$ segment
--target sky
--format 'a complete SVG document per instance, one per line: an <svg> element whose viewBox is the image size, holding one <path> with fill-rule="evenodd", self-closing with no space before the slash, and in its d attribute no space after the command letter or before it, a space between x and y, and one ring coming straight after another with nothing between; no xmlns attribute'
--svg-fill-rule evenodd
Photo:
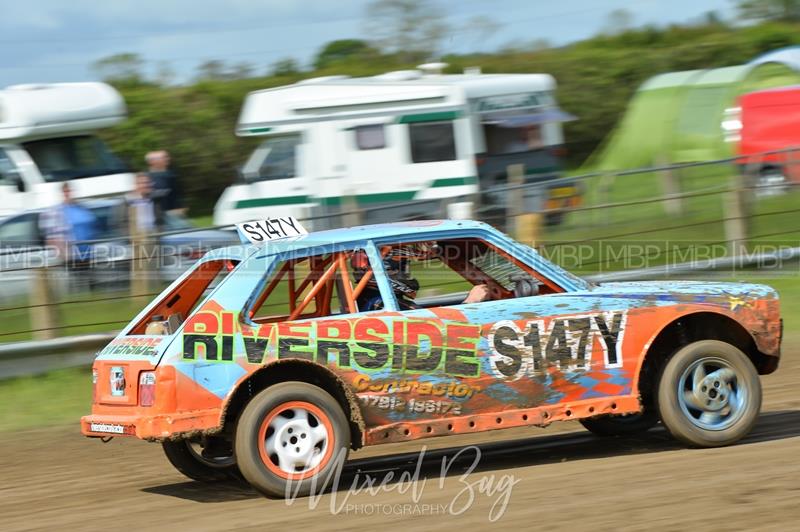
<svg viewBox="0 0 800 532"><path fill-rule="evenodd" d="M166 66L174 73L174 82L184 82L192 78L198 65L207 60L252 63L257 73L265 73L275 61L292 57L305 67L325 43L341 38L364 38L364 13L367 0L0 0L0 87L14 84L88 80L97 78L90 66L96 60L118 53L133 52L144 58L150 74ZM438 2L452 29L443 42L443 52L491 51L513 42L527 42L543 39L557 46L594 35L606 26L610 11L623 8L631 12L633 25L666 24L696 19L712 9L729 19L735 16L732 0L479 0L433 0ZM500 27L490 38L476 42L475 35L461 30L470 18L480 15L490 16Z"/></svg>

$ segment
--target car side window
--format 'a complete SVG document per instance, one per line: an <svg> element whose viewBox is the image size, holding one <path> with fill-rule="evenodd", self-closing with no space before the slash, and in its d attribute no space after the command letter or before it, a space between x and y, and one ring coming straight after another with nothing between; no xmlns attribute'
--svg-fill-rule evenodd
<svg viewBox="0 0 800 532"><path fill-rule="evenodd" d="M384 258L384 269L389 279L399 309L409 309L447 306L562 292L561 288L500 248L479 238L463 238L432 241L402 242L384 246L388 251Z"/></svg>
<svg viewBox="0 0 800 532"><path fill-rule="evenodd" d="M198 306L239 264L239 260L225 259L217 259L198 263L190 273L172 290L162 295L160 299L143 318L138 321L130 331L128 335L169 335L177 332L187 317L191 315Z"/></svg>
<svg viewBox="0 0 800 532"><path fill-rule="evenodd" d="M38 213L26 213L6 220L0 224L0 248L14 248L39 245L42 245L42 237L38 225Z"/></svg>
<svg viewBox="0 0 800 532"><path fill-rule="evenodd" d="M345 251L278 260L271 272L264 280L262 287L244 314L246 320L257 324L318 318L355 313L364 310L370 295L376 293L378 289L365 250L358 249L351 251Z"/></svg>

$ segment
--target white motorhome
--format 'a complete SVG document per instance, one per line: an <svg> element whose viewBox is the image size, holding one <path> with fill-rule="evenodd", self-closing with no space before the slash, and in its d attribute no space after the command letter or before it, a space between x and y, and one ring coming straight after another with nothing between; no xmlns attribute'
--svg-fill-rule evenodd
<svg viewBox="0 0 800 532"><path fill-rule="evenodd" d="M126 108L122 97L115 89L105 83L88 82L12 86L0 91L0 217L30 209L45 208L59 203L62 199L61 182L70 181L72 194L78 198L118 196L132 189L133 177L126 166L94 134L97 130L115 125L126 118Z"/></svg>
<svg viewBox="0 0 800 532"><path fill-rule="evenodd" d="M559 109L554 96L556 84L552 76L545 74L483 74L476 70L452 76L438 73L446 64L420 65L420 70L398 71L366 78L335 76L305 80L295 84L253 92L246 97L237 126L238 136L261 136L264 140L241 169L240 182L227 188L215 206L214 223L229 224L263 217L267 212L272 216L316 217L348 210L355 204L366 210L366 223L429 214L457 217L474 215L471 207L475 194L505 183L507 166L521 162L529 179L556 178L563 141L561 122L574 118ZM318 228L326 223L308 223Z"/></svg>

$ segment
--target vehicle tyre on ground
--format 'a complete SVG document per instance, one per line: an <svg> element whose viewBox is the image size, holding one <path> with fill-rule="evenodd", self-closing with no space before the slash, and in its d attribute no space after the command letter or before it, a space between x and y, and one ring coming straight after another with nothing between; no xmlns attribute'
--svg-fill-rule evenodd
<svg viewBox="0 0 800 532"><path fill-rule="evenodd" d="M606 415L583 419L580 420L581 424L588 430L594 434L602 437L627 436L634 436L645 432L656 425L659 421L658 414L653 408L646 408L643 412L635 414L623 415Z"/></svg>
<svg viewBox="0 0 800 532"><path fill-rule="evenodd" d="M675 438L693 447L712 447L728 445L734 443L749 433L757 419L761 405L761 384L756 370L749 358L734 345L714 340L703 340L686 345L673 354L663 369L658 385L657 404L662 423Z"/></svg>
<svg viewBox="0 0 800 532"><path fill-rule="evenodd" d="M222 448L213 448L214 454L210 453L211 449L207 439L204 446L202 439L177 439L167 440L162 443L163 450L170 463L180 472L191 479L203 482L216 482L240 478L238 470L232 449Z"/></svg>
<svg viewBox="0 0 800 532"><path fill-rule="evenodd" d="M300 382L285 382L269 387L258 394L247 404L238 421L234 445L237 462L242 474L251 485L264 494L272 497L305 496L311 493L320 493L333 476L332 471L346 460L350 445L350 430L347 418L335 399L319 387Z"/></svg>
<svg viewBox="0 0 800 532"><path fill-rule="evenodd" d="M784 194L788 188L788 180L784 169L779 166L766 166L760 170L755 179L755 192L757 196L762 197L774 196Z"/></svg>

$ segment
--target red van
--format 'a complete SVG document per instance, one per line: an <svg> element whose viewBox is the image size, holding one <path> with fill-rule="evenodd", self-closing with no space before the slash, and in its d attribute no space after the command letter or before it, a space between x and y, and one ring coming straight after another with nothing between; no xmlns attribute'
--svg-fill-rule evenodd
<svg viewBox="0 0 800 532"><path fill-rule="evenodd" d="M785 151L792 148L800 148L800 86L789 86L744 94L738 98L738 106L727 110L722 124L726 140L738 143L734 154L744 156L739 162L753 175L757 176L758 185L779 185L787 181L800 182L800 151ZM784 150L780 153L764 153Z"/></svg>

